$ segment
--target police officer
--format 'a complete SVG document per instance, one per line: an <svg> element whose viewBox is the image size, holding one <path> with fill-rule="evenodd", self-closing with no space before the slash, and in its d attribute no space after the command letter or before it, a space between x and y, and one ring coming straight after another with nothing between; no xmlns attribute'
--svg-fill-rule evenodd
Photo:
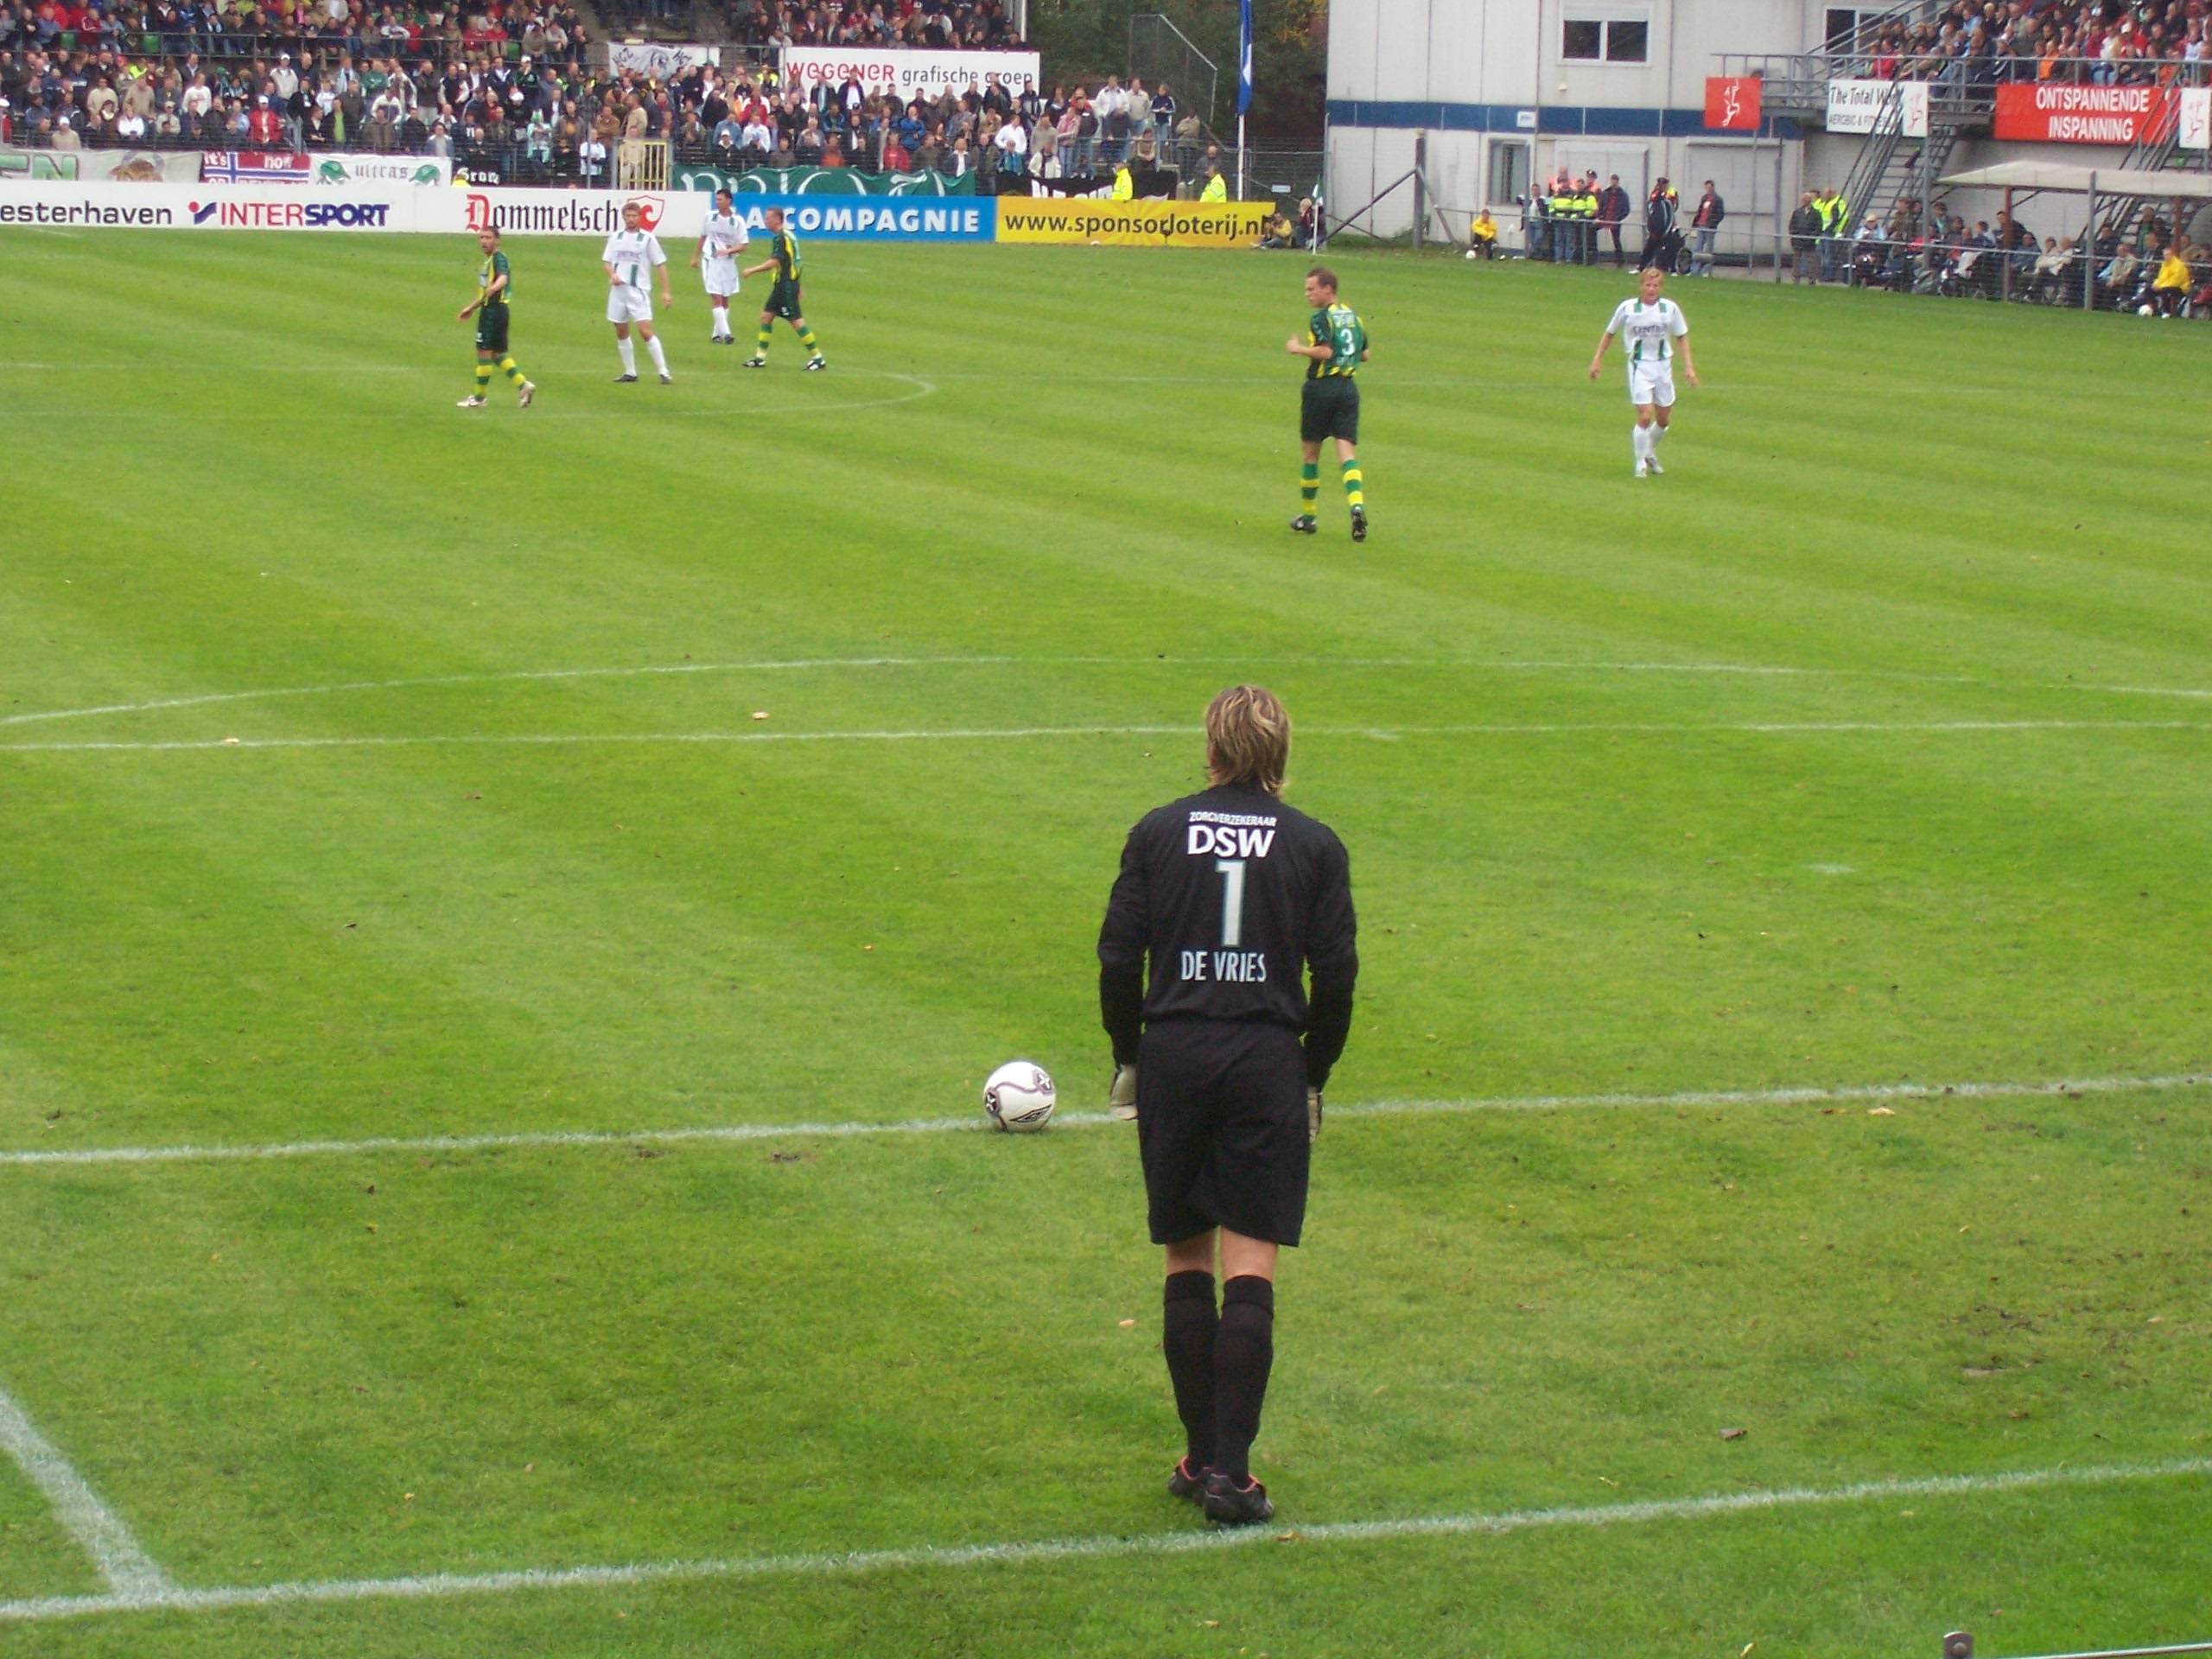
<svg viewBox="0 0 2212 1659"><path fill-rule="evenodd" d="M1116 1115L1136 1118L1153 1241L1166 1247L1162 1344L1187 1445L1167 1484L1171 1495L1194 1499L1219 1524L1257 1524L1274 1510L1248 1465L1273 1358L1274 1280L1279 1248L1300 1242L1311 1143L1322 1125L1322 1090L1348 1037L1357 963L1347 853L1332 830L1281 802L1292 732L1287 711L1269 690L1243 684L1221 692L1205 713L1208 790L1152 811L1128 835L1098 944L1102 1011L1116 1062L1110 1096ZM1217 1261L1224 1284L1217 1313L1214 1290Z"/></svg>

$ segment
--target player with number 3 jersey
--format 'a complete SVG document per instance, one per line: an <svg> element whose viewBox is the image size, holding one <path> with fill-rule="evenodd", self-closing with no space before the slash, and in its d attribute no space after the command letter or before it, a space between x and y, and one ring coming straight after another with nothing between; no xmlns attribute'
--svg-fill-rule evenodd
<svg viewBox="0 0 2212 1659"><path fill-rule="evenodd" d="M1316 266L1306 274L1305 296L1313 309L1304 337L1292 336L1285 349L1309 361L1301 398L1301 509L1290 528L1301 534L1315 534L1318 527L1313 513L1318 493L1319 454L1324 442L1335 440L1354 541L1364 541L1368 530L1362 470L1356 456L1360 400L1356 374L1370 353L1366 333L1357 314L1338 302L1337 275L1326 267Z"/></svg>

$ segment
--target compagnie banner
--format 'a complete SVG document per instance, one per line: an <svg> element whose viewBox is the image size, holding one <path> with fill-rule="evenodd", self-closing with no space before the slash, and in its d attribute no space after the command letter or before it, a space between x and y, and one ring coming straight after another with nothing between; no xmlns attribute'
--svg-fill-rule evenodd
<svg viewBox="0 0 2212 1659"><path fill-rule="evenodd" d="M857 49L788 46L782 52L782 69L786 83L804 89L824 82L836 86L852 79L871 92L888 88L906 99L940 96L949 88L957 94L966 91L971 83L985 88L1001 84L1011 93L1038 83L1041 70L1040 54L1033 52L977 52L895 48Z"/></svg>
<svg viewBox="0 0 2212 1659"><path fill-rule="evenodd" d="M1094 244L1126 246L1226 248L1251 247L1262 235L1277 208L1270 202L1115 201L1091 199L1002 196L997 198L996 240L1004 243Z"/></svg>
<svg viewBox="0 0 2212 1659"><path fill-rule="evenodd" d="M1998 86L1993 134L1999 140L2133 145L2147 138L2155 141L2173 134L2180 102L2177 89L2147 86L2003 84Z"/></svg>

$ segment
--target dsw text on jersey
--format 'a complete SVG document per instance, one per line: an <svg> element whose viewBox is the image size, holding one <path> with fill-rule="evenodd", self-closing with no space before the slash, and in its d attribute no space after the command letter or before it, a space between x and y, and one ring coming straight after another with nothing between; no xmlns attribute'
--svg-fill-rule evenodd
<svg viewBox="0 0 2212 1659"><path fill-rule="evenodd" d="M1214 856L1216 873L1221 877L1223 906L1219 949L1211 950L1185 949L1179 951L1180 977L1186 982L1265 982L1268 977L1264 951L1241 950L1247 861L1267 858L1276 834L1276 820L1272 816L1193 813L1186 827L1186 853L1191 856Z"/></svg>

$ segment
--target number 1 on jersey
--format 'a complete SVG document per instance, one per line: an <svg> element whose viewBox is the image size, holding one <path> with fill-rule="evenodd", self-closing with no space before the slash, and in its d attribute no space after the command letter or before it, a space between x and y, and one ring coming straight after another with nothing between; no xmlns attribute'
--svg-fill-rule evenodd
<svg viewBox="0 0 2212 1659"><path fill-rule="evenodd" d="M1224 905L1221 938L1223 949L1235 949L1241 944L1242 915L1243 906L1246 861L1243 860L1217 860L1215 869L1224 877Z"/></svg>

